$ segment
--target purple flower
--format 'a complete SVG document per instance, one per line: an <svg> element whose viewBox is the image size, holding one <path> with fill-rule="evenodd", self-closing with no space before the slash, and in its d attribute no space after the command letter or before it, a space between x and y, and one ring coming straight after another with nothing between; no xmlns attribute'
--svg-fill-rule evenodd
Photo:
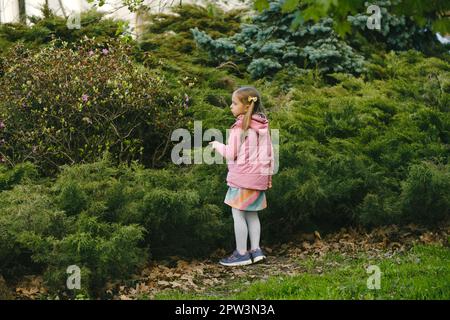
<svg viewBox="0 0 450 320"><path fill-rule="evenodd" d="M83 94L82 96L82 100L83 102L87 102L89 98L90 97L86 94Z"/></svg>
<svg viewBox="0 0 450 320"><path fill-rule="evenodd" d="M4 129L5 127L5 126L4 122L0 120L0 129Z"/></svg>
<svg viewBox="0 0 450 320"><path fill-rule="evenodd" d="M108 49L104 48L103 50L102 48L102 52L105 56L106 55L109 53Z"/></svg>
<svg viewBox="0 0 450 320"><path fill-rule="evenodd" d="M94 51L92 50L91 49L88 53L90 57L91 56L94 55Z"/></svg>
<svg viewBox="0 0 450 320"><path fill-rule="evenodd" d="M185 108L188 108L189 104L189 100L190 100L188 95L186 94L185 93L185 97L183 105Z"/></svg>

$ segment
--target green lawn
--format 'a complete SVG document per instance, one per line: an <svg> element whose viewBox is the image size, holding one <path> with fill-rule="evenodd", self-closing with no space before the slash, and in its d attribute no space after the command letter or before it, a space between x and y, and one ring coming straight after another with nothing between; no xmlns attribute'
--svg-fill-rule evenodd
<svg viewBox="0 0 450 320"><path fill-rule="evenodd" d="M237 281L230 283L225 287L214 288L207 294L188 294L177 291L170 291L156 295L155 299L299 299L450 299L450 248L433 245L421 245L412 248L407 253L383 256L375 259L369 258L367 254L363 253L355 257L349 257L335 253L326 255L320 259L313 259L303 260L298 262L305 268L306 272L295 276L272 276L266 281L256 281L248 285L243 284L245 280ZM377 265L381 270L380 289L368 289L367 280L370 275L366 271L367 265Z"/></svg>

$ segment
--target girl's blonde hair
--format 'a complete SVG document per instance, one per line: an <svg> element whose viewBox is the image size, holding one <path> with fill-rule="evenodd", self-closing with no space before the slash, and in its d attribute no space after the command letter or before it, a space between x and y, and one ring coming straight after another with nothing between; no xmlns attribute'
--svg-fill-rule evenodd
<svg viewBox="0 0 450 320"><path fill-rule="evenodd" d="M258 113L265 117L266 117L261 99L261 96L258 90L252 86L244 86L239 88L234 92L242 104L247 105L251 104L244 116L242 130L247 131L250 125L252 115Z"/></svg>
<svg viewBox="0 0 450 320"><path fill-rule="evenodd" d="M241 135L241 145L248 133L247 131L250 125L251 119L253 114L259 114L265 118L267 118L266 114L265 114L263 105L261 100L261 96L258 90L252 86L242 86L235 90L234 92L241 103L245 105L250 105L247 111L244 116L242 124L243 133Z"/></svg>

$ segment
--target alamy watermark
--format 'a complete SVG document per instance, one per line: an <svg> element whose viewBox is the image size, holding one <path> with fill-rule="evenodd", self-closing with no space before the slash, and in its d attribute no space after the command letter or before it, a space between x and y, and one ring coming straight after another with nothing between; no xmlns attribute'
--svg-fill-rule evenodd
<svg viewBox="0 0 450 320"><path fill-rule="evenodd" d="M65 272L71 275L67 278L66 285L69 290L80 289L81 287L81 272L80 268L76 265L70 265Z"/></svg>
<svg viewBox="0 0 450 320"><path fill-rule="evenodd" d="M81 7L76 11L71 11L67 19L67 21L66 25L68 29L81 29Z"/></svg>
<svg viewBox="0 0 450 320"><path fill-rule="evenodd" d="M212 148L206 147L202 147L203 142L212 140L223 143L224 139L221 131L215 128L210 128L203 132L202 127L202 121L194 121L194 127L193 140L190 131L184 128L179 128L173 131L171 135L171 141L180 141L172 148L171 155L171 159L174 164L200 164L204 163L209 164L223 164L224 158L217 152L213 152ZM279 162L279 129L262 129L257 132L253 129L249 127L247 134L249 142L246 146L245 142L241 144L237 141L231 141L236 146L240 146L237 151L236 155L244 151L240 150L248 147L250 156L247 158L238 156L236 160L228 159L228 163L245 164L243 163L256 164L269 164L273 159L273 165L271 173L274 174L278 172ZM232 129L227 129L226 134L229 138ZM241 137L234 136L235 140ZM261 174L265 174L269 172L261 172Z"/></svg>
<svg viewBox="0 0 450 320"><path fill-rule="evenodd" d="M370 5L370 4L366 2L365 5L368 6L367 9L367 13L372 15L368 17L366 25L368 29L372 30L376 29L377 30L381 30L381 10L379 6L375 5Z"/></svg>
<svg viewBox="0 0 450 320"><path fill-rule="evenodd" d="M381 272L380 268L376 265L369 265L366 270L367 274L372 274L368 277L367 282L367 288L371 290L375 290L373 289L379 290L381 287Z"/></svg>

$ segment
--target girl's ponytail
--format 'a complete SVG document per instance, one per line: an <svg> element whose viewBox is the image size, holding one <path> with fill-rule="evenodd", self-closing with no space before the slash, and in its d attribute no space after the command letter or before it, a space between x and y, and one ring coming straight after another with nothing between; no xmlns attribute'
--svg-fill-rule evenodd
<svg viewBox="0 0 450 320"><path fill-rule="evenodd" d="M260 113L265 116L263 112L263 108L261 100L261 96L257 89L252 86L244 86L239 88L235 91L240 101L246 105L250 102L250 105L244 116L242 123L242 127L241 142L241 147L246 137L248 134L248 130L250 126L253 113Z"/></svg>
<svg viewBox="0 0 450 320"><path fill-rule="evenodd" d="M255 103L258 99L255 95L255 97L249 96L248 99L249 103L251 100L251 103L246 113L245 113L243 121L242 126L243 131L241 135L241 145L247 135L249 126L251 121Z"/></svg>
<svg viewBox="0 0 450 320"><path fill-rule="evenodd" d="M245 114L243 121L243 129L245 132L249 128L254 108L255 102L256 100L257 102L257 97L253 97L249 96L248 99L249 103L251 100L251 103L246 113Z"/></svg>

